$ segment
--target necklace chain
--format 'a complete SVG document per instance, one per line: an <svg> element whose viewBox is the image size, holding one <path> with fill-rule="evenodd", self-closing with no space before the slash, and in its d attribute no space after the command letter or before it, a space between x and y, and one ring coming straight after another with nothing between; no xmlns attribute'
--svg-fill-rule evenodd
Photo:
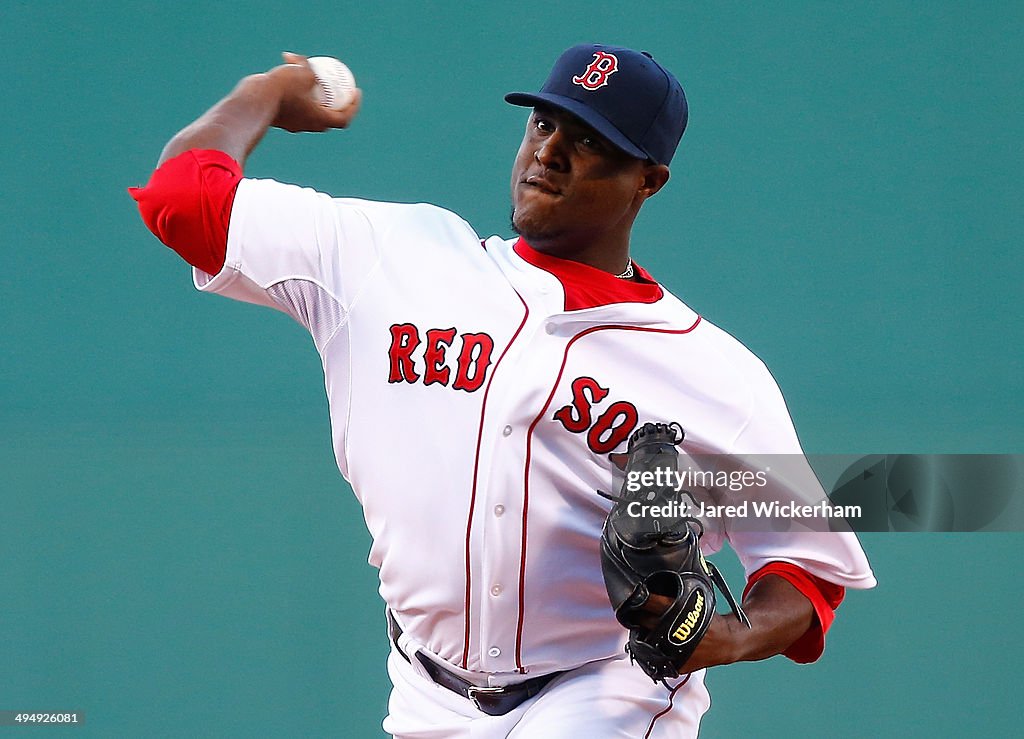
<svg viewBox="0 0 1024 739"><path fill-rule="evenodd" d="M616 275L614 276L620 279L631 279L634 275L634 270L632 261L630 260L626 268L622 273Z"/></svg>

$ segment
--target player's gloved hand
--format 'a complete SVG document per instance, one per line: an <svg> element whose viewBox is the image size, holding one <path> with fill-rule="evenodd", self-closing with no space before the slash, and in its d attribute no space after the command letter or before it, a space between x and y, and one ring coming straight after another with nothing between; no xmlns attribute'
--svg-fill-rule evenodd
<svg viewBox="0 0 1024 739"><path fill-rule="evenodd" d="M266 74L279 98L277 113L270 125L292 132L320 132L333 128L346 128L357 114L361 103L362 94L360 89L355 89L351 101L340 111L323 106L318 102L315 90L317 82L305 56L286 52L281 55L285 63L271 70Z"/></svg>
<svg viewBox="0 0 1024 739"><path fill-rule="evenodd" d="M737 620L748 626L749 622L716 567L705 560L699 548L703 527L699 519L688 515L682 506L694 503L688 493L678 493L669 481L676 479L678 455L677 445L684 435L679 424L645 424L635 432L629 440L624 484L618 496L603 495L615 501L603 527L601 543L602 568L610 600L620 623L630 629L626 652L655 681L677 677L709 629L715 614L715 585L723 592ZM650 478L662 483L644 484L644 473L650 473ZM659 516L649 509L658 508Z"/></svg>

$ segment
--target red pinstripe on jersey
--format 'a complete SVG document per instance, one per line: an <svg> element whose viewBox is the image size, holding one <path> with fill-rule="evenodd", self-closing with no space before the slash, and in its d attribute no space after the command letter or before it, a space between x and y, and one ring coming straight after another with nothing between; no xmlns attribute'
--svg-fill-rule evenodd
<svg viewBox="0 0 1024 739"><path fill-rule="evenodd" d="M522 636L524 624L524 610L527 534L529 499L529 475L530 471L533 433L537 425L546 414L557 389L565 368L569 351L573 344L580 339L598 331L617 330L682 335L692 331L700 324L700 317L689 328L676 330L622 325L601 325L591 327L572 337L566 344L560 367L548 397L541 410L531 424L527 433L524 478L521 550L518 593L519 599L519 608L516 637L515 657L517 669L522 673Z"/></svg>
<svg viewBox="0 0 1024 739"><path fill-rule="evenodd" d="M689 680L691 675L687 674L685 678L670 691L668 704L665 709L654 715L651 720L642 739L649 739L657 721L662 717L670 712L673 707L674 698L676 694Z"/></svg>
<svg viewBox="0 0 1024 739"><path fill-rule="evenodd" d="M522 303L524 311L523 318L515 332L497 360L491 372L485 388L480 411L480 418L476 443L470 503L467 518L465 544L465 577L464 626L464 647L461 662L462 668L466 669L468 660L470 640L471 578L471 551L470 544L477 489L479 468L479 458L488 396L493 379L497 372L502 360L523 329L529 316L529 309L525 301L517 291L517 296Z"/></svg>

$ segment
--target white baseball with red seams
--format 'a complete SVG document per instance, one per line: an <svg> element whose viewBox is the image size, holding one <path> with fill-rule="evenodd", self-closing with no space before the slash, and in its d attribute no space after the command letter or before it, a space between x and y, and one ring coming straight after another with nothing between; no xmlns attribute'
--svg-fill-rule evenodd
<svg viewBox="0 0 1024 739"><path fill-rule="evenodd" d="M270 180L242 179L232 207L225 266L216 276L194 272L197 288L285 311L309 330L322 359L337 463L358 497L373 540L368 560L380 570L380 594L405 631L400 645L408 655L415 651L480 685L499 685L558 671L573 670L504 716L481 717L470 702L430 681L416 661L408 663L393 649L388 665L394 687L384 728L397 736L547 736L560 723L582 736L605 736L612 726L630 736L693 736L709 701L701 670L666 690L624 659L625 632L611 611L600 568L599 535L610 505L595 492L612 486L611 452L624 452L629 434L638 423L679 421L687 431L683 448L723 454L801 453L779 388L764 365L745 347L656 284L626 283L616 295L612 275L536 252L521 240L480 239L465 221L441 208L338 198ZM875 580L854 534L751 533L735 534L710 530L701 543L707 556L729 541L749 575L771 561L785 561L846 588L870 588ZM580 275L607 290L594 296L579 292L574 279Z"/></svg>
<svg viewBox="0 0 1024 739"><path fill-rule="evenodd" d="M334 57L321 56L308 58L307 63L317 79L317 98L321 105L337 110L345 108L352 98L356 86L354 77L348 66Z"/></svg>

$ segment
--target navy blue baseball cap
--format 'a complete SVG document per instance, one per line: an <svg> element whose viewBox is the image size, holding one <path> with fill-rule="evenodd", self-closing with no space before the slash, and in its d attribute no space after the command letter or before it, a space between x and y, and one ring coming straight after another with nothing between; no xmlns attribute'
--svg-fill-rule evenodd
<svg viewBox="0 0 1024 739"><path fill-rule="evenodd" d="M688 110L684 92L678 80L647 53L616 46L585 44L572 47L560 56L539 93L514 92L506 95L505 100L513 105L526 106L548 105L573 114L605 137L618 148L634 157L669 165L687 124Z"/></svg>

